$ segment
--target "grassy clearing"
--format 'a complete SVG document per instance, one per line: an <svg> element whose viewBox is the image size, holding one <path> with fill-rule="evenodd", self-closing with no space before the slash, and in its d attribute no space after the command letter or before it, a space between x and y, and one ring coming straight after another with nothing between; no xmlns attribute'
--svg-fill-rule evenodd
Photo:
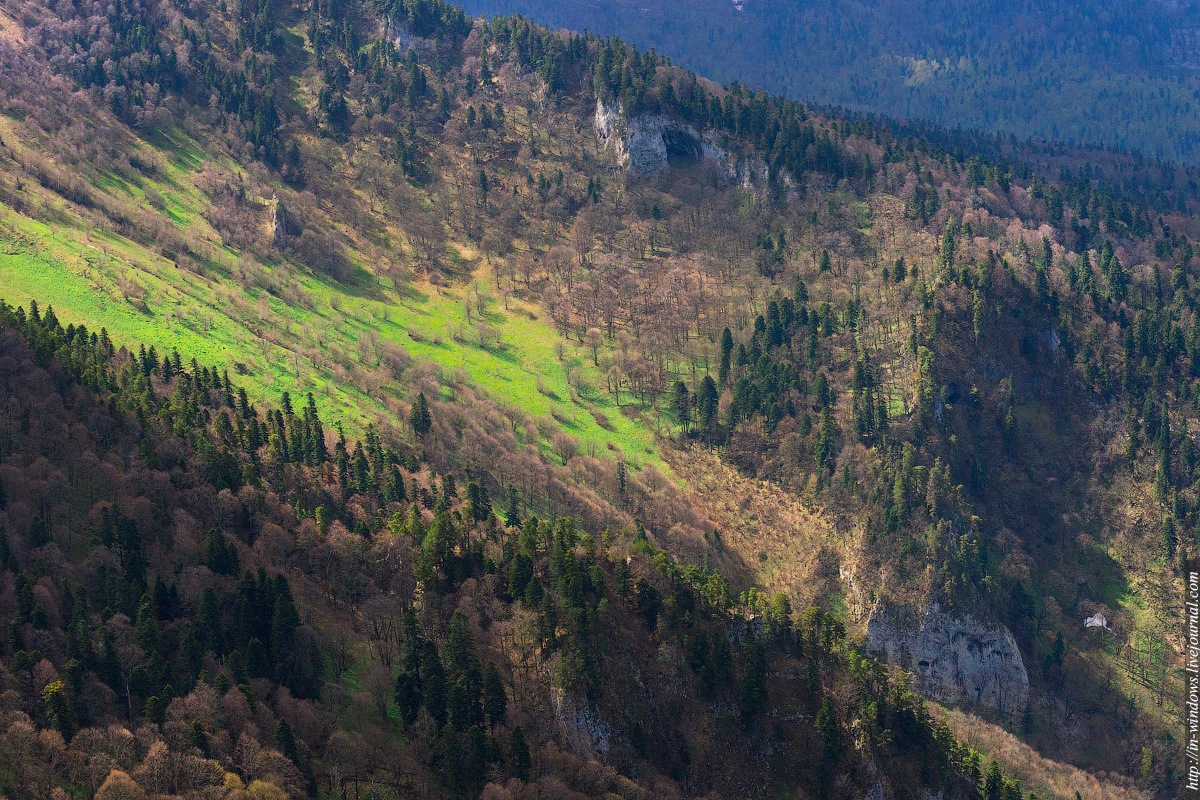
<svg viewBox="0 0 1200 800"><path fill-rule="evenodd" d="M651 462L662 468L653 433L637 414L628 415L603 390L603 375L581 348L564 342L533 305L512 301L506 311L491 297L492 281L481 272L476 281L443 288L417 283L401 296L367 272L361 285L350 287L327 281L294 264L252 262L251 267L280 284L300 289L290 303L256 285L230 280L240 255L224 246L200 214L205 200L191 181L202 155L194 141L165 139L162 148L146 146L163 166L160 180L135 185L102 176L95 185L110 195L142 206L150 191L162 199L162 215L180 228L200 233L213 249L212 269L208 275L186 271L173 261L130 240L92 228L65 205L48 195L60 221L51 227L0 205L0 297L11 303L52 305L62 321L106 328L115 342L135 349L141 343L179 349L184 359L227 368L254 398L276 400L283 391L312 391L329 416L354 433L388 410L388 398L403 398L408 392L362 342L382 342L400 346L417 359L435 363L446 378L462 379L501 403L525 410L544 432L558 428L575 438L582 453L599 456L618 454L635 467ZM381 376L369 396L353 373L373 371ZM537 444L548 450L548 438Z"/></svg>
<svg viewBox="0 0 1200 800"><path fill-rule="evenodd" d="M350 259L364 268L354 286L327 281L298 264L249 260L225 244L203 215L208 202L196 179L205 165L234 175L238 169L224 154L212 153L177 129L134 143L142 160L157 165L152 176L133 180L108 173L89 175L93 187L118 203L159 217L203 244L209 253L204 274L193 273L148 248L93 227L58 197L33 185L28 189L57 220L53 228L0 205L0 296L11 303L52 305L61 320L106 328L115 342L134 348L143 343L178 349L184 358L225 367L257 399L276 400L283 391L312 392L329 417L353 433L397 407L393 401L409 392L381 362L375 343L398 345L417 359L435 363L445 379L465 381L500 403L524 409L539 425L542 449L550 449L549 431L562 430L575 439L582 454L622 456L634 467L653 462L661 468L654 434L637 414L627 415L603 390L603 376L583 351L562 341L555 330L540 319L537 307L515 302L499 309L488 275L469 275L476 254L468 247L457 247L468 282L445 288L418 282L400 295L374 275L362 253L349 252ZM32 153L14 121L0 118L0 132L11 146ZM402 229L387 232L403 239Z"/></svg>
<svg viewBox="0 0 1200 800"><path fill-rule="evenodd" d="M0 296L10 303L26 305L31 299L52 307L63 322L84 323L94 330L104 326L116 344L134 348L143 343L156 345L161 349L177 348L185 360L195 358L205 364L227 367L255 398L273 399L303 376L288 368L290 352L255 336L224 313L220 296L209 283L181 270L163 258L121 238L64 227L52 228L10 212L0 227ZM343 404L352 400L345 392Z"/></svg>
<svg viewBox="0 0 1200 800"><path fill-rule="evenodd" d="M391 322L374 328L381 335L388 335L416 356L438 362L443 368L464 371L469 382L502 401L519 407L538 420L554 419L557 426L578 440L582 451L595 455L619 452L635 466L651 461L659 465L653 436L640 421L628 418L602 388L603 377L583 349L562 342L556 331L541 320L535 307L512 300L507 311L498 308L496 302L487 298L482 321L476 307L472 312L473 325L467 322L466 302L474 302L473 287L437 290L427 286L418 288L417 297L386 309ZM476 285L486 299L491 288L490 281L482 275ZM580 376L573 388L567 380L571 370Z"/></svg>

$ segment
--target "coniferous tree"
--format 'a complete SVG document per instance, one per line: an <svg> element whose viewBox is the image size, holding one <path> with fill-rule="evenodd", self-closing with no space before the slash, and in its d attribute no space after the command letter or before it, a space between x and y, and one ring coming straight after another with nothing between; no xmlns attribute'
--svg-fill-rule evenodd
<svg viewBox="0 0 1200 800"><path fill-rule="evenodd" d="M981 788L984 800L1004 800L1004 781L997 761L992 761L989 766Z"/></svg>
<svg viewBox="0 0 1200 800"><path fill-rule="evenodd" d="M301 766L298 746L292 729L286 719L280 718L274 730L274 741L280 752L297 766Z"/></svg>
<svg viewBox="0 0 1200 800"><path fill-rule="evenodd" d="M743 646L744 661L739 696L743 715L749 723L765 708L767 696L767 659L765 649L762 642L756 633L750 631L746 636Z"/></svg>
<svg viewBox="0 0 1200 800"><path fill-rule="evenodd" d="M190 744L198 750L203 757L207 758L210 754L210 743L208 735L202 723L198 720L194 720L189 729L189 735L188 740Z"/></svg>
<svg viewBox="0 0 1200 800"><path fill-rule="evenodd" d="M446 675L436 646L433 642L426 640L421 643L420 670L422 703L439 726L444 724L446 719Z"/></svg>
<svg viewBox="0 0 1200 800"><path fill-rule="evenodd" d="M519 528L521 525L521 516L519 508L519 499L517 487L509 487L507 493L508 497L508 501L505 513L505 526L512 528Z"/></svg>
<svg viewBox="0 0 1200 800"><path fill-rule="evenodd" d="M484 679L484 696L483 700L484 710L489 726L493 727L504 722L508 703L507 696L501 675L494 662L489 661L485 670Z"/></svg>
<svg viewBox="0 0 1200 800"><path fill-rule="evenodd" d="M830 697L826 695L822 699L816 718L816 727L823 745L826 761L832 761L836 759L840 748L840 736L836 710Z"/></svg>
<svg viewBox="0 0 1200 800"><path fill-rule="evenodd" d="M430 411L427 400L423 392L419 392L417 397L411 409L409 421L414 432L418 438L423 438L429 431L432 425L432 421Z"/></svg>
<svg viewBox="0 0 1200 800"><path fill-rule="evenodd" d="M685 384L680 379L673 384L672 390L671 411L676 421L686 433L690 425L691 419L691 397Z"/></svg>
<svg viewBox="0 0 1200 800"><path fill-rule="evenodd" d="M529 780L532 763L530 750L521 727L517 726L511 730L509 740L509 758L511 775L525 782Z"/></svg>
<svg viewBox="0 0 1200 800"><path fill-rule="evenodd" d="M68 743L72 739L76 730L72 705L67 693L67 689L62 680L49 683L43 690L42 699L46 709L47 716L51 724L63 737Z"/></svg>
<svg viewBox="0 0 1200 800"><path fill-rule="evenodd" d="M731 365L731 358L734 346L731 330L727 326L723 331L721 337L721 349L719 365L719 381L721 385L725 385L728 381Z"/></svg>
<svg viewBox="0 0 1200 800"><path fill-rule="evenodd" d="M698 421L703 431L708 435L712 435L716 424L718 408L719 396L716 384L710 376L706 375L702 380L696 393L695 404Z"/></svg>

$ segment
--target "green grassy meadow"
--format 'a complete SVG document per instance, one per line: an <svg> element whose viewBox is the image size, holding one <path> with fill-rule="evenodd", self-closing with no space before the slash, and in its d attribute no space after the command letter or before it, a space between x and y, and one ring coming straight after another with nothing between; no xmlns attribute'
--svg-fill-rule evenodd
<svg viewBox="0 0 1200 800"><path fill-rule="evenodd" d="M401 294L365 269L357 286L343 286L284 259L269 264L252 258L249 268L267 280L234 280L234 268L247 269L245 256L222 244L201 213L205 199L190 181L203 156L189 140L168 140L165 150L143 143L164 166L157 180L138 186L111 176L101 176L92 183L109 197L143 206L148 192L162 197L161 216L181 231L202 236L211 254L210 263L199 273L131 240L90 225L53 198L56 223L50 226L0 204L0 297L12 304L52 306L61 320L106 329L115 343L134 349L143 343L223 368L256 399L274 401L284 392L313 392L326 415L353 434L387 411L386 397L406 398L408 391L363 345L364 340L400 346L413 358L434 363L447 384L463 380L503 404L522 408L544 432L557 428L576 438L581 454L619 455L636 467L648 462L665 469L655 450L655 435L644 421L618 407L604 389L604 375L583 349L564 341L532 305L512 300L505 311L491 295L494 288L485 268L447 288L416 281ZM371 395L353 374L375 371ZM262 286L286 286L292 291L273 293ZM572 369L578 378L575 390L567 382ZM547 436L537 445L549 449Z"/></svg>

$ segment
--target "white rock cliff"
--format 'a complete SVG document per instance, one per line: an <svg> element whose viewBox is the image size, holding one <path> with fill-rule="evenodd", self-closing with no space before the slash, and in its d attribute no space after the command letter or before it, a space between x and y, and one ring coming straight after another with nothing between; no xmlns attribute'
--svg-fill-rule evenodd
<svg viewBox="0 0 1200 800"><path fill-rule="evenodd" d="M919 691L942 702L955 703L966 702L990 706L998 710L1013 713L1023 711L1028 701L1029 680L1019 649L1013 636L1007 628L979 620L969 615L956 615L944 612L935 603L920 611L892 606L879 609L867 623L867 652L913 673Z"/></svg>
<svg viewBox="0 0 1200 800"><path fill-rule="evenodd" d="M596 135L604 147L611 147L618 163L636 177L646 177L668 166L672 156L693 162L711 164L727 184L740 184L747 188L766 183L768 176L767 166L761 158L738 160L721 147L713 132L700 132L693 126L665 114L642 114L626 119L619 104L606 104L598 99L593 124Z"/></svg>

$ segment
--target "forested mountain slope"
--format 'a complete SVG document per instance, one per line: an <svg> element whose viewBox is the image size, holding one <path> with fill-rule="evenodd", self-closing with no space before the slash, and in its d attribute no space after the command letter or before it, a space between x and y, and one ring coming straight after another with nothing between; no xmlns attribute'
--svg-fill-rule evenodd
<svg viewBox="0 0 1200 800"><path fill-rule="evenodd" d="M841 116L690 74L616 40L552 32L517 17L480 22L441 2L59 4L5 2L0 27L0 296L26 310L5 318L51 379L15 355L6 422L14 467L6 473L7 592L24 594L5 649L10 724L46 729L69 700L72 727L107 730L135 782L155 741L219 783L261 781L296 792L435 780L431 794L478 794L488 780L515 794L512 725L522 726L534 773L584 792L840 796L880 785L886 796L998 791L903 686L962 709L946 718L1006 759L1003 770L1043 795L1171 796L1179 784L1176 722L1183 701L1179 580L1197 541L1197 173L1168 163ZM454 641L456 677L470 684L462 612L482 671L493 661L516 721L443 715L425 691L423 658ZM29 381L61 395L84 385L97 412L46 441L30 415ZM170 732L204 688L212 703L248 703L255 729L210 716L209 743ZM152 674L121 674L103 642L123 631L155 661ZM69 773L49 771L32 783L14 772L4 791L45 795ZM288 593L299 621L277 645L265 624ZM111 449L112 478L101 484L74 458ZM184 623L206 630L217 616L221 638L183 646ZM252 767L271 742L295 766ZM257 623L239 623L238 592L261 605ZM44 419L73 420L75 401L50 402ZM441 783L469 752L469 782ZM86 795L102 766L62 788ZM704 754L722 746L740 755L726 768ZM65 743L46 764L75 764ZM943 659L943 640L972 642ZM1110 629L1082 627L1098 611ZM8 764L26 760L17 737Z"/></svg>
<svg viewBox="0 0 1200 800"><path fill-rule="evenodd" d="M619 36L673 58L677 63L724 82L736 80L801 100L1000 133L1137 150L1154 157L1199 161L1196 112L1200 98L1200 11L1194 2L1019 2L1011 0L984 2L793 2L789 0L698 0L683 8L676 3L621 0L465 0L467 11L487 15L520 13L553 26Z"/></svg>
<svg viewBox="0 0 1200 800"><path fill-rule="evenodd" d="M452 796L747 796L784 791L843 796L879 785L908 796L923 786L971 797L980 757L955 742L945 725L932 723L919 697L849 645L840 621L814 607L797 616L781 594L759 618L738 606L720 574L679 563L647 542L644 532L582 531L570 516L540 521L511 507L500 521L484 486L433 472L415 455L385 448L373 430L361 444L324 446L323 424L313 402L259 409L219 370L151 349L135 355L33 306L0 308L0 384L7 402L0 448L0 556L7 609L0 733L0 786L7 797L143 797Z"/></svg>

